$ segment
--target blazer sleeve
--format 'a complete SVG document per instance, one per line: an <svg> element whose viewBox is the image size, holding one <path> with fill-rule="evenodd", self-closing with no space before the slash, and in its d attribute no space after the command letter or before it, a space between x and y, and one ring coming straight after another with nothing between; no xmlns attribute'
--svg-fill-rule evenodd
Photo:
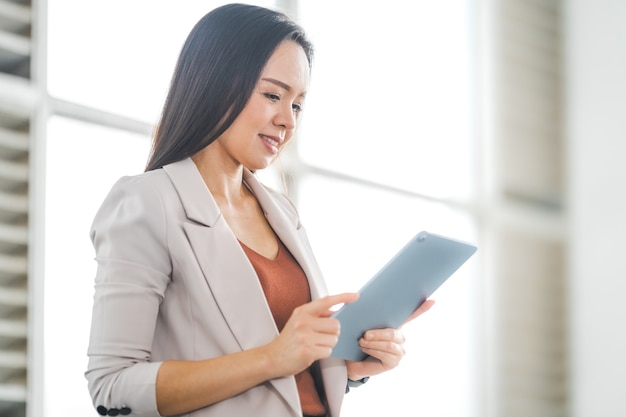
<svg viewBox="0 0 626 417"><path fill-rule="evenodd" d="M159 307L170 279L171 264L166 241L166 219L161 198L144 176L122 178L112 188L95 217L90 234L96 255L97 267L90 338L88 350L88 366L85 374L93 403L100 414L112 409L122 410L145 416L159 416L156 405L155 381L161 362L151 362L151 351Z"/></svg>

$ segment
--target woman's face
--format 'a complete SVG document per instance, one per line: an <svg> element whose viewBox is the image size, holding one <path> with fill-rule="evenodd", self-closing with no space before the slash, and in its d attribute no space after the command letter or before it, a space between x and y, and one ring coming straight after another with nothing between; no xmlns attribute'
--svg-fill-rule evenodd
<svg viewBox="0 0 626 417"><path fill-rule="evenodd" d="M284 41L277 48L269 59L246 106L228 129L215 141L237 165L242 165L251 170L265 169L293 136L304 100L309 81L309 64L304 51L300 45L292 41Z"/></svg>

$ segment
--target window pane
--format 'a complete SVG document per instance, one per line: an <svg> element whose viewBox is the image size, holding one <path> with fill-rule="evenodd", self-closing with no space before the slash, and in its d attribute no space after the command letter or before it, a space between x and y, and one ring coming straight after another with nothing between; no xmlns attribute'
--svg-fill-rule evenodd
<svg viewBox="0 0 626 417"><path fill-rule="evenodd" d="M466 213L434 203L318 176L308 176L302 180L298 192L298 204L304 225L325 277L330 293L356 291L386 263L388 259L419 231L425 230L469 241L476 242L476 234L471 217ZM379 415L384 416L407 416L420 415L432 417L472 416L474 395L473 342L474 316L470 293L477 283L474 257L453 275L432 297L437 302L432 310L404 327L407 354L399 367L388 373L374 377L366 385L351 391L344 401L345 416Z"/></svg>
<svg viewBox="0 0 626 417"><path fill-rule="evenodd" d="M392 0L384 3L346 0L333 3L332 8L322 7L315 1L302 1L300 11L301 19L317 49L311 84L304 113L299 144L301 156L307 163L437 197L465 198L469 195L471 183L469 65L469 33L465 0L417 1Z"/></svg>
<svg viewBox="0 0 626 417"><path fill-rule="evenodd" d="M117 113L152 123L157 121L180 48L193 25L211 9L227 2L223 0L179 0L175 1L125 0L94 1L74 0L49 0L48 73L49 91L53 96L111 112ZM264 5L271 5L273 0L255 2Z"/></svg>
<svg viewBox="0 0 626 417"><path fill-rule="evenodd" d="M149 138L57 117L49 120L46 168L46 237L44 311L45 417L88 416L95 414L83 375L87 364L87 352L96 266L93 249L89 236L90 226L96 211L113 184L120 176L142 172L149 150Z"/></svg>

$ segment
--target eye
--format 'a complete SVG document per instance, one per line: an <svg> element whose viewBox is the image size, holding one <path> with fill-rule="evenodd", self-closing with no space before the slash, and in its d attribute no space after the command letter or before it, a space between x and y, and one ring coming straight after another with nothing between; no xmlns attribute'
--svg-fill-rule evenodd
<svg viewBox="0 0 626 417"><path fill-rule="evenodd" d="M280 100L280 96L278 94L270 93L265 93L264 95L270 100L274 102L278 101Z"/></svg>
<svg viewBox="0 0 626 417"><path fill-rule="evenodd" d="M297 114L301 113L303 109L301 104L293 104L292 106L293 112Z"/></svg>

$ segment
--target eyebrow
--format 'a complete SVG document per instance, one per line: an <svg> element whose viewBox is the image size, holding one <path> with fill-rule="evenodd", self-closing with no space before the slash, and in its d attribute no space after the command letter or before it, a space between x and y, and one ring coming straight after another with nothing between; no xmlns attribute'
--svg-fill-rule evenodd
<svg viewBox="0 0 626 417"><path fill-rule="evenodd" d="M292 87L289 85L279 80L271 78L262 78L263 81L266 81L278 86L282 88L287 91L291 91ZM306 96L306 91L301 94L302 97Z"/></svg>

